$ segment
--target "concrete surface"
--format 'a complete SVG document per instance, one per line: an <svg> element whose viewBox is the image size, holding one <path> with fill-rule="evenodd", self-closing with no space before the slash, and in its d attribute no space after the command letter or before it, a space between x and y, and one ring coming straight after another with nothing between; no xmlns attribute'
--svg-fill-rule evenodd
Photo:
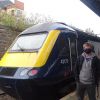
<svg viewBox="0 0 100 100"><path fill-rule="evenodd" d="M72 92L74 93L71 93L68 95L62 98L61 100L77 100L76 92ZM97 100L100 100L100 86L99 88L99 98L98 96ZM84 99L85 100L89 100L87 94L86 95Z"/></svg>

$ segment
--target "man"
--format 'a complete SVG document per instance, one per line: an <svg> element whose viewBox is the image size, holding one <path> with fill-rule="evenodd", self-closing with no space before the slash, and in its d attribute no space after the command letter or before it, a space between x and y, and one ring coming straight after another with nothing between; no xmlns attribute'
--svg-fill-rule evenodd
<svg viewBox="0 0 100 100"><path fill-rule="evenodd" d="M94 48L92 44L88 42L87 42L83 44L83 51L84 51L78 58L76 62L75 71L75 76L77 84L77 92L78 100L82 100L84 99L84 95L86 91L87 92L89 97L89 100L96 100L96 86L98 85L99 77L99 68L100 70L99 60L93 51L93 47Z"/></svg>

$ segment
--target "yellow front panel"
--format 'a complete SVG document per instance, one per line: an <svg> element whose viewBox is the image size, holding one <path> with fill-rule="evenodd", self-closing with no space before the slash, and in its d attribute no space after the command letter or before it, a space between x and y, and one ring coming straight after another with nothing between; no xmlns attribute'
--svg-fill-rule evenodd
<svg viewBox="0 0 100 100"><path fill-rule="evenodd" d="M19 53L12 53L6 52L3 58L1 59L0 64L1 67L42 67L47 61L53 47L60 33L60 31L58 30L53 30L52 32L51 30L47 37L43 45L39 51L38 53L33 53L35 52L31 53L23 53L25 52Z"/></svg>
<svg viewBox="0 0 100 100"><path fill-rule="evenodd" d="M34 62L35 62L35 61L37 57L37 53L6 53L2 59L0 63L0 66L9 67L30 67L28 66L32 67Z"/></svg>
<svg viewBox="0 0 100 100"><path fill-rule="evenodd" d="M58 30L52 30L54 31L50 31L50 32L47 39L46 40L43 46L40 50L38 55L36 63L35 62L34 66L38 66L37 67L45 65L46 62L48 58L55 43L60 33L60 31Z"/></svg>

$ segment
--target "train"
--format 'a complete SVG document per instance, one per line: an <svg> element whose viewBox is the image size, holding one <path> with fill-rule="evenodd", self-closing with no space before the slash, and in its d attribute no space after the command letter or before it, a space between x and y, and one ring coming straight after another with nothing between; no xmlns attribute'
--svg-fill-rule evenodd
<svg viewBox="0 0 100 100"><path fill-rule="evenodd" d="M94 52L95 50L97 56L100 56L100 37L94 36L90 34L84 32L76 28L69 26L64 23L58 22L49 22L47 23L39 24L28 28L24 31L19 34L6 52L0 61L0 89L2 90L9 95L12 96L18 100L58 100L66 94L67 94L76 87L75 86L74 68L77 57L83 52L83 48L82 45L86 42L91 42L94 46Z"/></svg>

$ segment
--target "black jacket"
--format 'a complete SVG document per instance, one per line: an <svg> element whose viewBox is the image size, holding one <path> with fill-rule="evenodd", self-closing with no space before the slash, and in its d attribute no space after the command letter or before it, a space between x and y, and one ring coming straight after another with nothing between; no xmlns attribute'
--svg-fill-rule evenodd
<svg viewBox="0 0 100 100"><path fill-rule="evenodd" d="M95 84L98 85L100 78L100 61L95 55L93 58L91 68L92 66L92 73L94 76L95 80ZM77 60L75 66L75 71L74 69L75 74L75 78L78 83L79 81L79 76L82 66L84 59L85 58L81 55L80 55Z"/></svg>

